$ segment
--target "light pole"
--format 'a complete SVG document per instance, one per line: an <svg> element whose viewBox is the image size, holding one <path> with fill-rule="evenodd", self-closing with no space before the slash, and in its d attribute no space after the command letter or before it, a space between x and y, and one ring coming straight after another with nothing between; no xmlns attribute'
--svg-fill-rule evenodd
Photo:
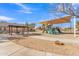
<svg viewBox="0 0 79 59"><path fill-rule="evenodd" d="M74 22L74 37L76 37L76 21L75 16L73 16Z"/></svg>

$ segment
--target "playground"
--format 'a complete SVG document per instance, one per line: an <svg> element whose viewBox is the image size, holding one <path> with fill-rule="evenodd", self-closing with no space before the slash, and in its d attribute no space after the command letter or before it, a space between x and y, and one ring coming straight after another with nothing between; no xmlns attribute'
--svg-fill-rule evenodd
<svg viewBox="0 0 79 59"><path fill-rule="evenodd" d="M51 25L62 23L69 23L71 18L70 16L66 16L66 17L61 18L49 21L40 22L40 24L44 24L41 26L41 30L40 31L36 31L39 29L35 29L35 31L30 31L29 28L31 28L25 25L8 25L8 33L1 33L0 36L1 43L0 44L1 48L0 46L1 52L0 50L0 55L13 56L56 56L60 55L61 57L61 55L66 56L75 55L73 56L77 55L75 56L79 55L78 50L79 52L79 46L78 48L79 42L79 38L78 34L79 36L78 32L76 33L73 32L75 31L70 28L66 31L65 31L58 27L54 27ZM77 34L75 37L74 34Z"/></svg>
<svg viewBox="0 0 79 59"><path fill-rule="evenodd" d="M66 31L61 29L62 28L52 26L52 25L62 23L69 23L71 19L71 17L70 16L66 16L66 17L61 18L49 21L40 22L40 24L44 24L41 26L41 30L39 29L35 29L35 31L30 31L29 28L31 28L25 25L8 25L8 33L4 33L0 34L1 44L0 43L1 48L0 46L1 52L0 50L0 55L13 56L62 56L60 55L65 56L69 56L73 55L71 56L75 55L73 56L77 55L75 56L79 55L78 50L79 52L79 46L78 48L79 42L78 43L79 39L79 38L78 34L79 36L78 32L76 33L75 34L77 34L75 38L74 36L74 31L70 28L67 30ZM36 31L39 30L41 31Z"/></svg>
<svg viewBox="0 0 79 59"><path fill-rule="evenodd" d="M14 10L15 14L13 15L13 14L12 12L13 17L18 18L14 20L10 22L11 21L7 22L0 22L0 55L5 56L3 55L8 56L79 56L79 15L75 13L74 9L72 4L68 4L63 3L59 4L56 5L52 6L51 5L51 9L49 4L41 4L43 6L40 8L40 4L34 4L33 6L35 6L39 9L38 11L34 11L37 9L31 10L36 13L34 14L24 14L26 13L20 14L22 13L17 12L17 14L16 13L14 9L17 9L15 8L10 10L10 11ZM25 9L24 5L27 5L25 4L17 4L15 4L20 6L18 7L24 7L24 12L25 10ZM54 8L54 6L55 6L55 8L53 11L52 7ZM4 18L3 15L1 19L3 19ZM9 5L7 4L1 4L4 5ZM17 22L15 23L10 23L12 22ZM10 18L10 19L14 19L15 18ZM45 9L42 8L46 7L45 8ZM15 16L16 14L17 16L18 17ZM42 10L41 12L39 11ZM45 14L42 13L44 12ZM10 13L5 13L8 14ZM54 16L49 16L52 15ZM20 22L22 23L17 23ZM2 9L4 9L3 7ZM11 15L11 13L9 14ZM60 14L61 12L61 16ZM42 20L43 19L45 20ZM37 26L38 25L40 26Z"/></svg>

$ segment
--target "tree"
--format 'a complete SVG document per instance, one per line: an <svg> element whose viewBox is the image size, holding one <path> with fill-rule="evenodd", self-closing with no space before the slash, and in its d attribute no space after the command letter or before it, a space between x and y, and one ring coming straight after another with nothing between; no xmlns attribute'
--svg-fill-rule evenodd
<svg viewBox="0 0 79 59"><path fill-rule="evenodd" d="M79 31L79 22L77 22L76 26Z"/></svg>
<svg viewBox="0 0 79 59"><path fill-rule="evenodd" d="M35 26L35 23L30 23L32 24L29 24L30 31L36 31L34 30Z"/></svg>
<svg viewBox="0 0 79 59"><path fill-rule="evenodd" d="M30 26L32 28L36 27L35 26L35 23L31 23Z"/></svg>
<svg viewBox="0 0 79 59"><path fill-rule="evenodd" d="M27 21L25 24L27 27L29 25Z"/></svg>

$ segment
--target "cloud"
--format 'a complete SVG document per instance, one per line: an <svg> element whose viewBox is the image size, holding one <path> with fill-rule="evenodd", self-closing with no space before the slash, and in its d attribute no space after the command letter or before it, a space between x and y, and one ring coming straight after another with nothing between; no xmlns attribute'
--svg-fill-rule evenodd
<svg viewBox="0 0 79 59"><path fill-rule="evenodd" d="M27 14L32 13L32 8L26 6L20 3L16 3L16 5L20 6L22 9L18 11L20 12L27 13L29 13Z"/></svg>
<svg viewBox="0 0 79 59"><path fill-rule="evenodd" d="M4 16L0 16L0 20L6 21L13 20L15 19L10 17Z"/></svg>
<svg viewBox="0 0 79 59"><path fill-rule="evenodd" d="M79 3L72 3L72 5L77 5Z"/></svg>
<svg viewBox="0 0 79 59"><path fill-rule="evenodd" d="M17 12L23 12L24 13L31 14L33 12L24 10L20 10Z"/></svg>
<svg viewBox="0 0 79 59"><path fill-rule="evenodd" d="M20 24L25 24L25 22L23 21L19 22L16 23Z"/></svg>

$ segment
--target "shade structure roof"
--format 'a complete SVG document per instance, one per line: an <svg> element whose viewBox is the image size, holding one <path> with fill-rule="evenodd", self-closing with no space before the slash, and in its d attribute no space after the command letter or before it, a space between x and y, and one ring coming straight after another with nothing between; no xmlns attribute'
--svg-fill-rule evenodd
<svg viewBox="0 0 79 59"><path fill-rule="evenodd" d="M71 18L71 16L66 16L61 18L60 18L47 21L39 22L41 24L46 24L44 25L51 24L49 25L57 24L70 22Z"/></svg>

